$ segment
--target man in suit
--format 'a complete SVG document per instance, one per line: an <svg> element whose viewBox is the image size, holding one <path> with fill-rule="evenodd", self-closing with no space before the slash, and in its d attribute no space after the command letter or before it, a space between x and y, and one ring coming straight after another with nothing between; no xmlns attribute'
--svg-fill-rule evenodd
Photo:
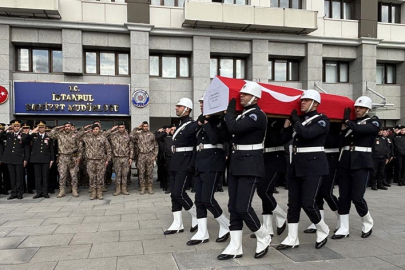
<svg viewBox="0 0 405 270"><path fill-rule="evenodd" d="M54 150L53 141L45 132L45 128L46 124L45 121L40 121L37 125L37 127L33 129L31 135L29 135L29 139L31 143L31 149L30 162L34 165L35 179L35 183L36 195L32 198L36 199L42 197L49 198L48 191L48 184L49 170L52 166L55 160L55 155Z"/></svg>
<svg viewBox="0 0 405 270"><path fill-rule="evenodd" d="M9 132L3 131L0 134L0 139L6 140L5 150L4 151L1 162L7 164L8 170L10 175L11 185L11 195L6 199L10 200L18 198L19 199L23 199L23 168L27 165L29 158L29 144L27 143L28 135L20 132L21 126L21 122L18 120L14 120L10 123L12 127Z"/></svg>

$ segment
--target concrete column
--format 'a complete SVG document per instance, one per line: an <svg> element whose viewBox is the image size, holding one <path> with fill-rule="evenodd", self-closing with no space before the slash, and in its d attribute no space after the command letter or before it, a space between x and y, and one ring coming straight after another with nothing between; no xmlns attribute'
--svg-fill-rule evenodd
<svg viewBox="0 0 405 270"><path fill-rule="evenodd" d="M363 39L363 43L357 49L357 57L350 66L350 80L353 84L353 99L355 99L362 95L366 95L373 98L373 94L366 91L366 84L372 89L376 90L376 70L377 52L377 48L376 43L373 39L367 40Z"/></svg>
<svg viewBox="0 0 405 270"><path fill-rule="evenodd" d="M400 109L400 123L404 123L405 115L405 64L403 61L402 63L397 65L397 75L396 73L397 84L401 84L400 99L395 102L396 104L394 105Z"/></svg>
<svg viewBox="0 0 405 270"><path fill-rule="evenodd" d="M208 88L210 84L210 37L194 36L193 39L192 69L193 82L192 85L193 86L192 93L192 99L194 103L194 111L193 115L196 119L200 113L199 104L198 100Z"/></svg>
<svg viewBox="0 0 405 270"><path fill-rule="evenodd" d="M8 124L13 117L12 106L13 102L12 97L12 72L14 69L14 48L11 42L11 27L8 25L0 25L0 79L0 86L5 87L9 93L9 97L7 101L0 105L0 118L4 123Z"/></svg>
<svg viewBox="0 0 405 270"><path fill-rule="evenodd" d="M131 60L131 98L135 90L142 89L149 93L149 31L134 31L130 31ZM149 121L149 106L142 108L136 108L131 103L131 124L132 128L139 126L143 121Z"/></svg>
<svg viewBox="0 0 405 270"><path fill-rule="evenodd" d="M249 64L250 62L252 67L248 68L249 73L248 77L252 80L258 82L268 83L268 62L269 54L268 49L269 45L267 40L252 40L252 46L251 61L248 61Z"/></svg>
<svg viewBox="0 0 405 270"><path fill-rule="evenodd" d="M82 41L82 31L80 30L66 29L62 29L62 40L63 62L63 72L66 74L73 74L71 75L83 74L84 72L83 68L84 68Z"/></svg>
<svg viewBox="0 0 405 270"><path fill-rule="evenodd" d="M315 89L315 83L322 87L322 71L323 67L322 48L322 44L318 43L308 43L306 50L306 56L301 63L300 72L300 76L302 81L302 85L303 89Z"/></svg>

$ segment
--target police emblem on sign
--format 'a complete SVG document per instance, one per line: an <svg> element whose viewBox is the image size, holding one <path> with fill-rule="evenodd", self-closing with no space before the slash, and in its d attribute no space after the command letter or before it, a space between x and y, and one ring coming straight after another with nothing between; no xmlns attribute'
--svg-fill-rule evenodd
<svg viewBox="0 0 405 270"><path fill-rule="evenodd" d="M141 89L140 89L135 91L131 98L132 102L135 107L142 108L147 106L149 102L149 96L148 94L145 90Z"/></svg>

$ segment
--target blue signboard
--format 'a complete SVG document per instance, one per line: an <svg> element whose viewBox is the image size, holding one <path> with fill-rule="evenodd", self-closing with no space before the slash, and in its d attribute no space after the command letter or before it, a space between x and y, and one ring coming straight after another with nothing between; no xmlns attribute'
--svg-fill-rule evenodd
<svg viewBox="0 0 405 270"><path fill-rule="evenodd" d="M128 85L96 84L74 83L28 82L16 82L14 84L14 113L18 115L20 114L65 115L95 115L118 116L127 116L130 114L129 107L130 100L129 96L130 90Z"/></svg>

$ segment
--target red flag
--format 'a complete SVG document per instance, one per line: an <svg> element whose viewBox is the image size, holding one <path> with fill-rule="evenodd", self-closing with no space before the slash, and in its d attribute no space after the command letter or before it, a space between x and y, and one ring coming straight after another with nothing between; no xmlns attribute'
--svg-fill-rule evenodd
<svg viewBox="0 0 405 270"><path fill-rule="evenodd" d="M0 104L2 104L6 102L8 98L8 92L5 87L0 86Z"/></svg>
<svg viewBox="0 0 405 270"><path fill-rule="evenodd" d="M260 107L266 114L281 115L288 116L294 108L300 113L300 98L304 90L270 84L258 83L262 88L262 96L258 103ZM354 101L344 96L335 95L323 93L320 93L321 97L321 103L318 107L318 112L325 114L331 119L343 119L344 108L349 107L353 108ZM223 90L229 89L229 100L233 98L239 100L239 91L246 82L245 80L229 78L218 76L213 80L213 84L216 78L223 84ZM242 106L237 101L237 110L243 110ZM352 115L354 119L354 110L352 110ZM218 81L215 82L218 86Z"/></svg>

